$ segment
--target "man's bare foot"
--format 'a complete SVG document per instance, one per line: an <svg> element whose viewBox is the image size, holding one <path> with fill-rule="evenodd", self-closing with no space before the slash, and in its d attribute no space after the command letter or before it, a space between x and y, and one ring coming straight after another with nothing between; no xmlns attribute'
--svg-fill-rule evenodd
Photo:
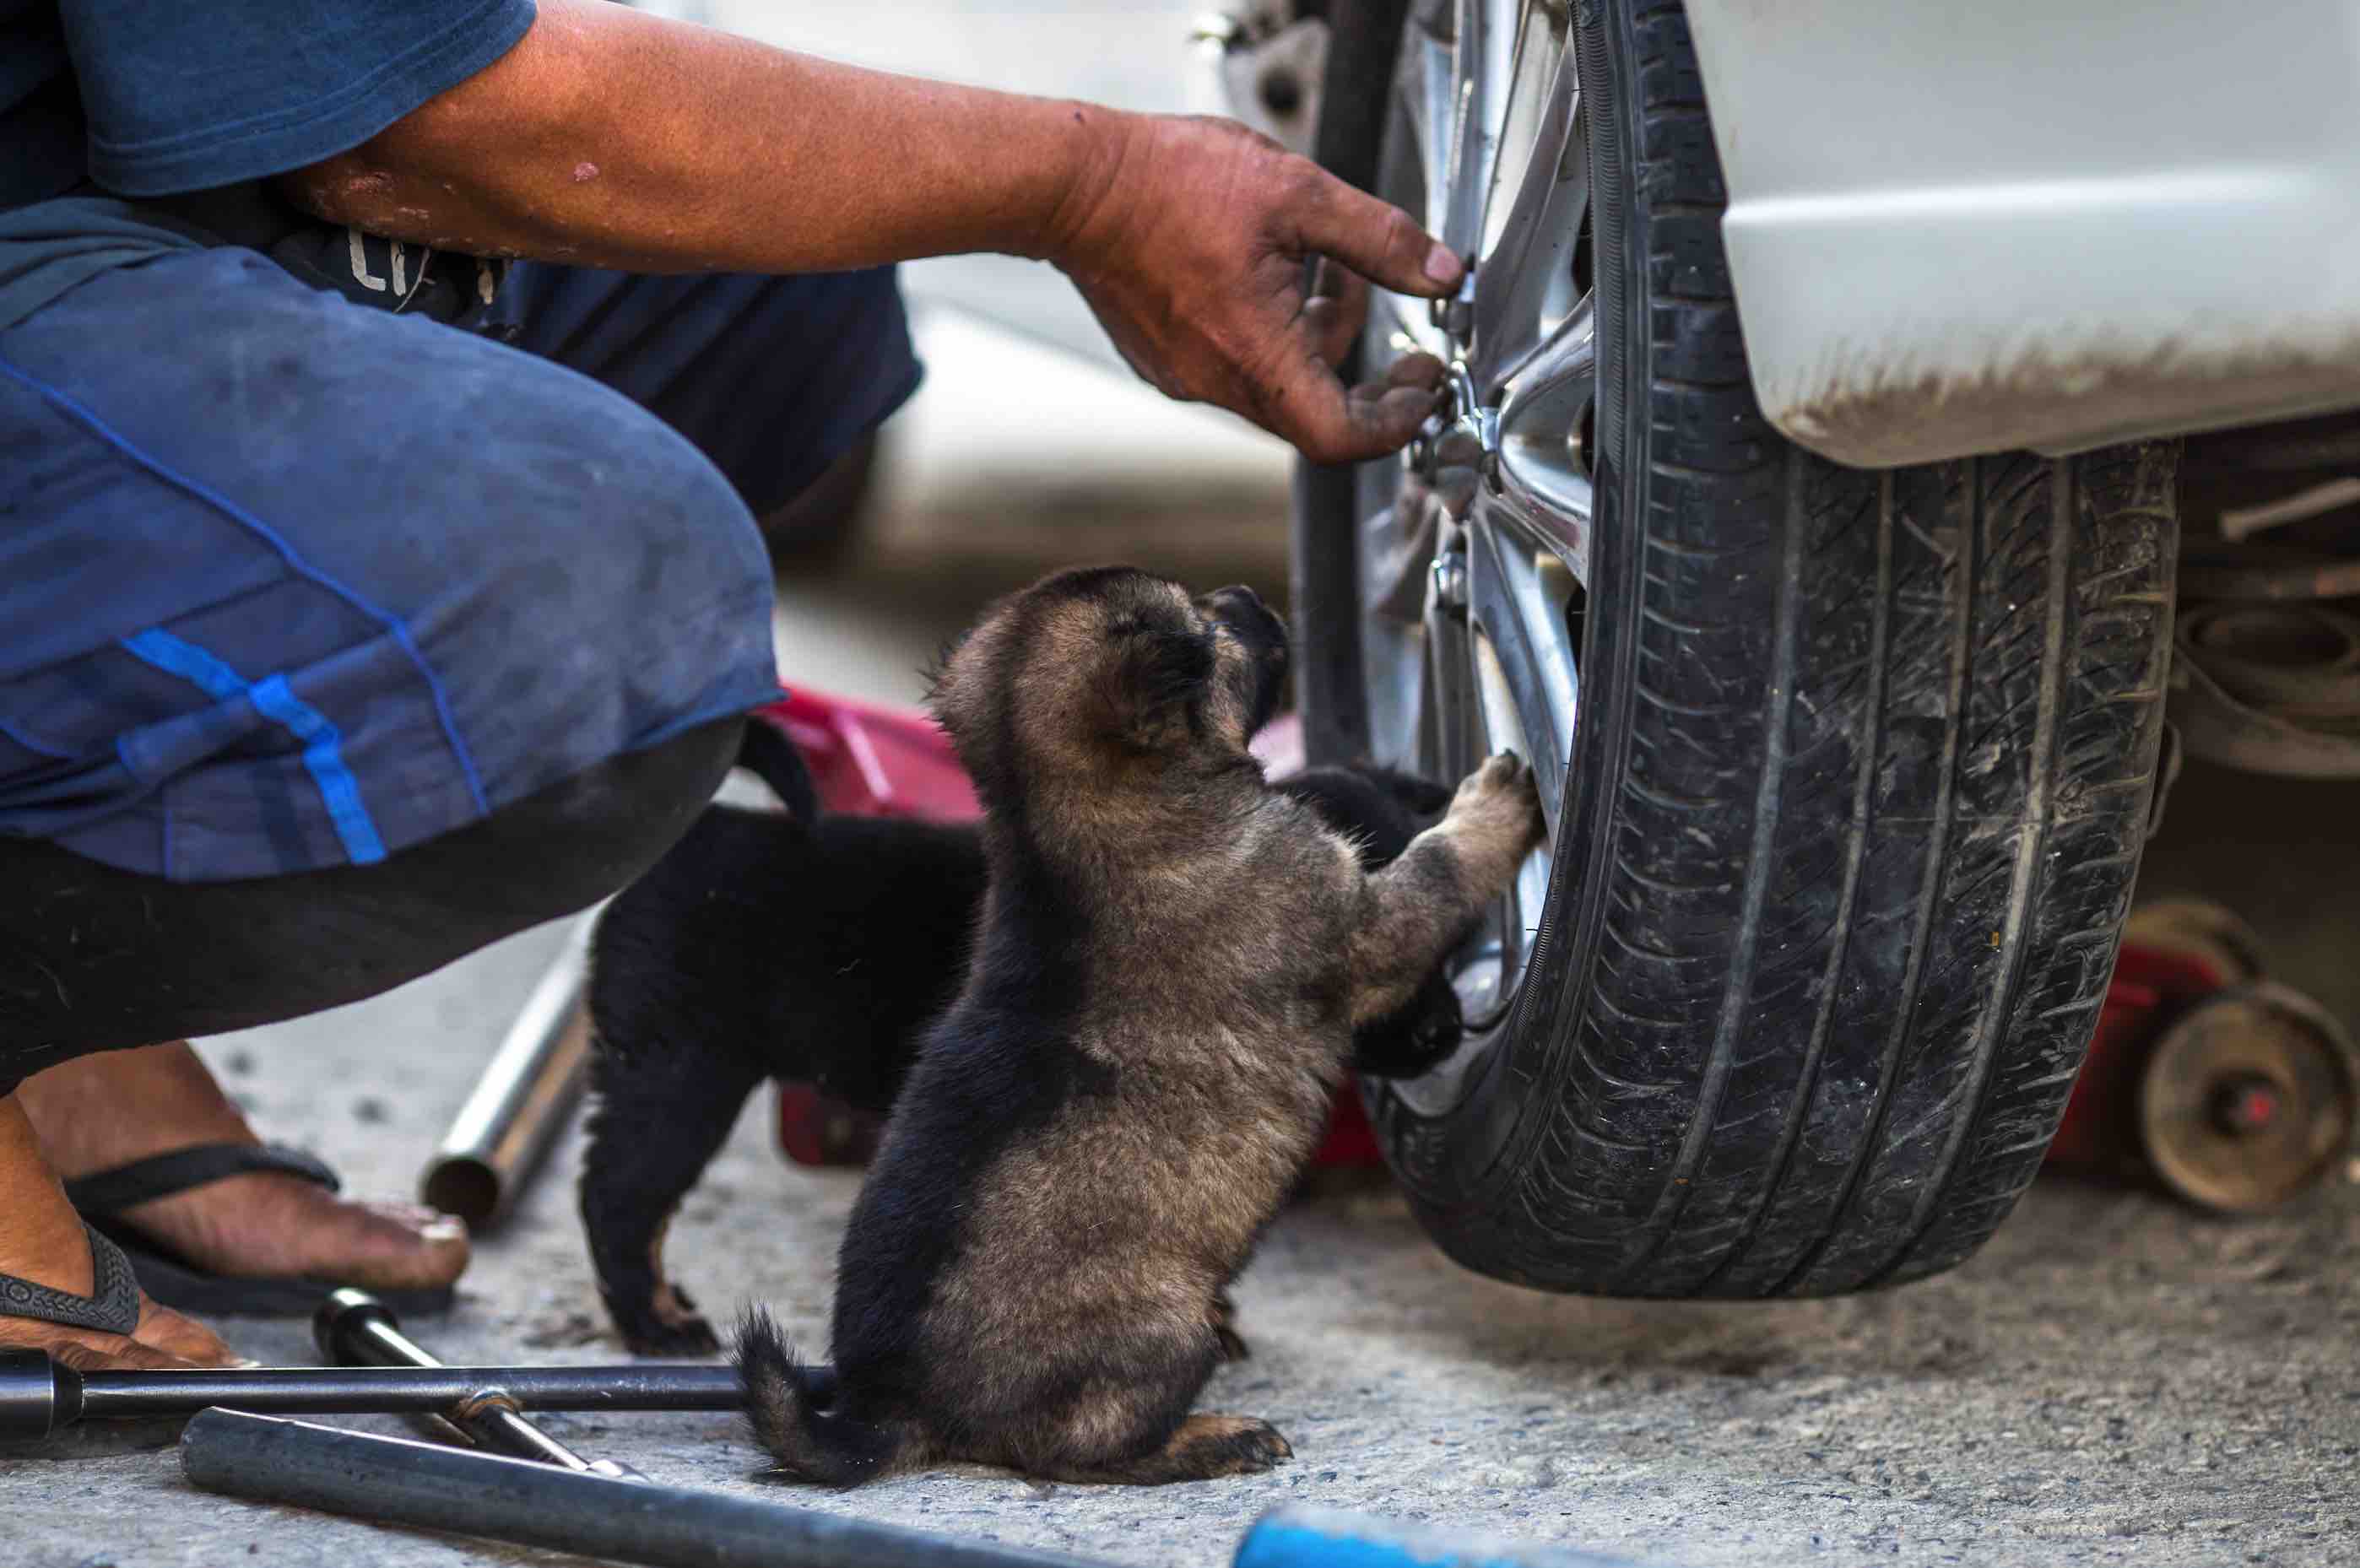
<svg viewBox="0 0 2360 1568"><path fill-rule="evenodd" d="M249 1172L124 1209L122 1221L202 1269L228 1277L314 1277L376 1290L432 1289L450 1284L464 1270L470 1252L463 1222L407 1202L352 1202L299 1176ZM16 1095L55 1171L70 1180L154 1155L198 1145L260 1141L185 1041L136 1050L93 1053L45 1070L22 1083Z"/></svg>
<svg viewBox="0 0 2360 1568"><path fill-rule="evenodd" d="M95 1287L88 1235L49 1165L15 1095L0 1096L0 1271L77 1295L90 1295ZM60 1362L85 1370L237 1366L241 1360L208 1328L143 1297L137 1322L128 1336L12 1316L0 1316L0 1347L44 1349Z"/></svg>

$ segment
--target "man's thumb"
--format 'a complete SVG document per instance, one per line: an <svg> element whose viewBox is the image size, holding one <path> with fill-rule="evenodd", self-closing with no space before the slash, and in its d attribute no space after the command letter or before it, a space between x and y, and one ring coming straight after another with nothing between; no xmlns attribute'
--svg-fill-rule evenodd
<svg viewBox="0 0 2360 1568"><path fill-rule="evenodd" d="M1459 258L1402 210L1366 194L1322 171L1314 195L1293 209L1297 214L1296 240L1304 254L1333 256L1356 272L1395 292L1430 298L1448 294L1458 287L1465 269Z"/></svg>

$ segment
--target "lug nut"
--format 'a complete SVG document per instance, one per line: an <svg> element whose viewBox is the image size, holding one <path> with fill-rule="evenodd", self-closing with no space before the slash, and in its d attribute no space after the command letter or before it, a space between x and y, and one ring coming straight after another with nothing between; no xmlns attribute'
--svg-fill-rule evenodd
<svg viewBox="0 0 2360 1568"><path fill-rule="evenodd" d="M1448 427L1442 412L1438 411L1426 419L1404 452L1411 471L1422 474L1428 472L1434 461L1436 443Z"/></svg>
<svg viewBox="0 0 2360 1568"><path fill-rule="evenodd" d="M1457 343L1464 343L1471 333L1473 320L1475 273L1474 257L1470 256L1462 258L1465 267L1461 284L1454 297L1429 300L1429 317L1433 325Z"/></svg>
<svg viewBox="0 0 2360 1568"><path fill-rule="evenodd" d="M1463 614L1467 597L1466 568L1463 556L1454 550L1436 557L1432 562L1431 572L1436 600L1444 609Z"/></svg>

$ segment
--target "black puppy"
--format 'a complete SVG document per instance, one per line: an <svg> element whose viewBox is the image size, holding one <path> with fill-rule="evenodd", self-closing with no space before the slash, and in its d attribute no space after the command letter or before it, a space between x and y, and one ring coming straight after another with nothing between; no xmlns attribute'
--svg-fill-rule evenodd
<svg viewBox="0 0 2360 1568"><path fill-rule="evenodd" d="M590 994L595 1105L578 1197L602 1297L627 1345L640 1355L704 1355L718 1348L713 1329L665 1272L661 1256L666 1224L725 1140L751 1091L766 1078L813 1084L860 1109L884 1114L907 1074L924 1025L944 1009L961 979L987 874L978 829L817 813L810 779L791 745L769 726L753 724L742 759L790 808L790 815L716 805L602 917L594 940ZM1317 768L1279 785L1357 844L1364 866L1389 864L1449 802L1448 788L1375 768ZM1415 1076L1448 1055L1461 1037L1458 996L1437 970L1403 1008L1354 1032L1354 1068L1371 1076Z"/></svg>

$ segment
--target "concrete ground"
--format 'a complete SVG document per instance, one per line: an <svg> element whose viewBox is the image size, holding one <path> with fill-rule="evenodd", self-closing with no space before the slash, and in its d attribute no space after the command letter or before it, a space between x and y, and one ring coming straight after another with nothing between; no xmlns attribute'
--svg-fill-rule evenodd
<svg viewBox="0 0 2360 1568"><path fill-rule="evenodd" d="M1302 1499L1665 1563L2360 1563L2360 1188L2343 1185L2290 1215L2240 1225L2203 1222L2152 1193L2044 1181L1984 1254L1950 1276L1883 1296L1771 1306L1670 1305L1556 1299L1476 1279L1444 1260L1382 1187L1327 1192L1285 1215L1238 1290L1253 1360L1218 1374L1206 1403L1270 1418L1295 1444L1296 1459L1265 1476L1168 1489L1045 1488L975 1468L887 1482L842 1497L764 1482L747 1438L727 1417L551 1418L562 1436L670 1481L1160 1568L1209 1568L1262 1508ZM815 686L891 699L914 694L918 662L988 594L1067 559L1133 555L1212 579L1283 583L1284 458L1214 417L1073 374L991 332L936 313L920 321L934 376L901 428L867 551L838 575L789 583L780 616L783 669ZM268 1134L315 1147L363 1191L404 1192L558 941L544 928L367 1005L202 1046ZM171 1450L113 1447L0 1462L0 1564L96 1565L557 1563L566 1559L219 1499L189 1489ZM2355 1016L2360 987L2344 953L2360 920L2360 858L2333 791L2246 785L2196 770L2149 865L2155 886L2205 886L2249 908L2276 945L2281 972ZM824 1346L834 1249L858 1178L788 1166L776 1152L764 1094L672 1232L674 1268L708 1308L767 1301L810 1345ZM410 1326L453 1361L613 1359L570 1200L578 1142L569 1138L508 1226L484 1240L455 1313ZM310 1358L300 1324L234 1323L235 1343L271 1362ZM1087 411L1090 443L1060 442L998 394L1013 373L1032 387L1022 409ZM1194 452L1184 474L1153 453Z"/></svg>

